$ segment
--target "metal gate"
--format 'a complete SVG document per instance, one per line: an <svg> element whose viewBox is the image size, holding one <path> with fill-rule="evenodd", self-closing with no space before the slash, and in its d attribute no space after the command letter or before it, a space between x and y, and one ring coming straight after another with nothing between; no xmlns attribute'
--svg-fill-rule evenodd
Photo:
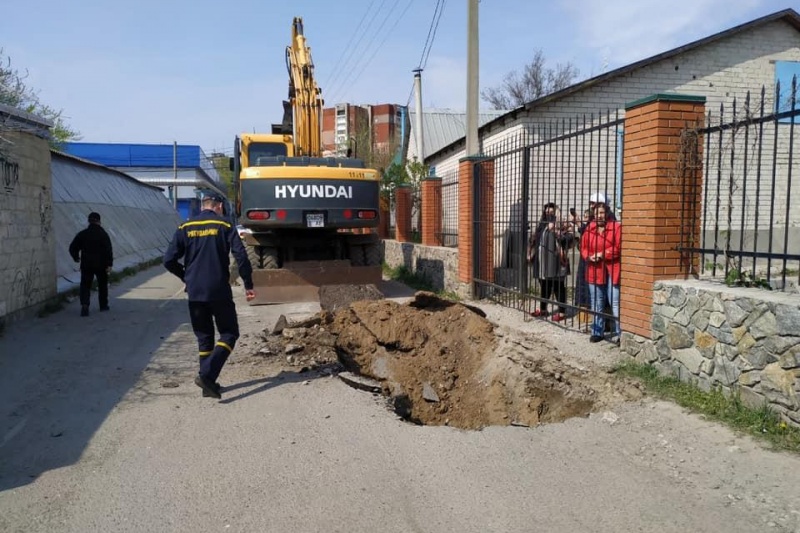
<svg viewBox="0 0 800 533"><path fill-rule="evenodd" d="M484 154L494 161L492 219L482 218L477 208L473 213L475 253L473 280L475 293L479 298L490 298L501 304L529 313L543 304L547 310L563 309L566 325L579 326L588 324L590 314L588 292L582 277L579 243L591 196L600 193L605 195L605 202L620 220L622 213L621 181L622 169L622 128L624 120L617 110L601 114L528 126L524 130L487 144ZM535 277L527 256L529 237L541 218L545 204L555 204L557 221L563 229L574 233L573 245L567 251L567 273L555 294L543 294L541 280ZM486 251L481 249L482 237L489 232L493 250L490 267L481 270L480 259ZM474 206L481 206L481 187L475 186ZM475 179L482 180L478 170Z"/></svg>

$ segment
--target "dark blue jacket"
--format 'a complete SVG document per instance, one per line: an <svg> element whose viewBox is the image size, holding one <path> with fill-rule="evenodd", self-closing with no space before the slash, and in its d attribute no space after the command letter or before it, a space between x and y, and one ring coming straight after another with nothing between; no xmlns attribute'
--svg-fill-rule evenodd
<svg viewBox="0 0 800 533"><path fill-rule="evenodd" d="M239 273L247 290L253 289L252 269L246 250L235 228L226 220L211 210L203 210L199 214L183 224L178 228L169 247L164 256L164 267L186 283L186 289L189 301L217 301L233 298L229 278L229 254L233 254L238 266ZM184 265L177 261L184 257Z"/></svg>

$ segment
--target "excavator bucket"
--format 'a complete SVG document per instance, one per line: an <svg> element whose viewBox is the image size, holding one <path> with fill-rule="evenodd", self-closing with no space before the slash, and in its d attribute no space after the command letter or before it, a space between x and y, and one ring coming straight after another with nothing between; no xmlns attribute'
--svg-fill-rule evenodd
<svg viewBox="0 0 800 533"><path fill-rule="evenodd" d="M319 302L319 288L324 285L361 284L378 284L382 278L382 266L352 266L348 260L317 261L287 262L281 269L257 269L252 272L256 298L248 303L251 305L303 302Z"/></svg>

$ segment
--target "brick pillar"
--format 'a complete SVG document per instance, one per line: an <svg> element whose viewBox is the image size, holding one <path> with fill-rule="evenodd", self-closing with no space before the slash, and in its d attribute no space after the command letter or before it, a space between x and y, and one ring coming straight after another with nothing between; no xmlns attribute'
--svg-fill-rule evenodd
<svg viewBox="0 0 800 533"><path fill-rule="evenodd" d="M422 208L421 221L422 244L428 246L442 246L442 182L441 178L432 177L422 180Z"/></svg>
<svg viewBox="0 0 800 533"><path fill-rule="evenodd" d="M378 233L380 238L384 240L389 238L390 220L390 201L388 196L383 195L380 197L379 208L379 220Z"/></svg>
<svg viewBox="0 0 800 533"><path fill-rule="evenodd" d="M686 148L686 137L681 135L685 129L702 125L705 111L705 97L659 94L626 105L622 192L623 203L622 216L623 231L621 264L622 270L620 303L621 324L623 331L650 339L652 332L653 285L657 280L676 279L689 273L688 266L678 248L681 244L691 246L699 241L699 223L692 224L692 219L699 211L702 193L701 168L686 168L686 153L681 154L682 145ZM682 218L683 207L690 209ZM698 150L702 149L702 142L698 142Z"/></svg>
<svg viewBox="0 0 800 533"><path fill-rule="evenodd" d="M458 221L458 280L464 283L472 283L475 259L475 222L473 214L477 212L478 222L478 248L480 252L479 263L479 279L492 282L494 272L493 255L494 187L494 160L481 157L470 157L459 160ZM475 210L474 202L476 181L480 191L480 205ZM477 180L475 176L476 166L478 171Z"/></svg>
<svg viewBox="0 0 800 533"><path fill-rule="evenodd" d="M395 209L395 224L396 232L395 239L399 242L410 242L412 230L411 220L412 212L412 189L410 185L399 185L395 191L395 198L396 202Z"/></svg>

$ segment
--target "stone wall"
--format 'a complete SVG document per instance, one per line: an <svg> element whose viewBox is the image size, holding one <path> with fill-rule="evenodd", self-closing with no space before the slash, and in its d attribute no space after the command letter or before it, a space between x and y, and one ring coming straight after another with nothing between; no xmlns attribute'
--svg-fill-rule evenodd
<svg viewBox="0 0 800 533"><path fill-rule="evenodd" d="M404 266L413 273L424 278L432 285L434 289L454 293L463 298L470 298L470 285L458 281L458 249L454 248L426 246L407 242L402 243L394 240L384 240L384 255L386 264L393 268Z"/></svg>
<svg viewBox="0 0 800 533"><path fill-rule="evenodd" d="M758 289L730 288L720 283L708 281L665 281L654 283L652 327L652 340L623 332L622 349L641 363L652 364L663 373L675 375L708 391L711 387L721 387L725 392L738 394L746 405L759 408L766 403L790 422L800 425L800 298L795 294Z"/></svg>
<svg viewBox="0 0 800 533"><path fill-rule="evenodd" d="M35 122L28 122L29 116L21 112L19 117L7 115L0 138L0 218L0 323L27 315L56 295L54 248L54 239L52 233L52 213L50 157L46 126Z"/></svg>

